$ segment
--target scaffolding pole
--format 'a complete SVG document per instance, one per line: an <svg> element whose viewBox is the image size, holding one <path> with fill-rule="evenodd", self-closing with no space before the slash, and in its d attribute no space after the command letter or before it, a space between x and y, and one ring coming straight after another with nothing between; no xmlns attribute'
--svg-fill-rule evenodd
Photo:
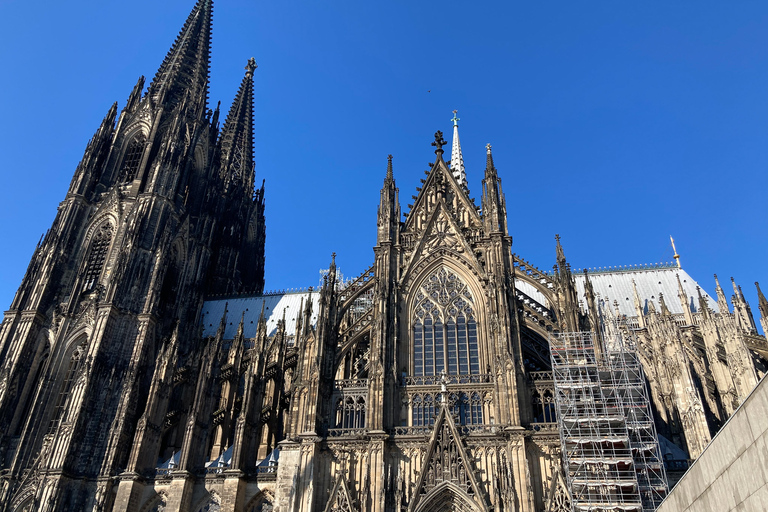
<svg viewBox="0 0 768 512"><path fill-rule="evenodd" d="M556 334L550 338L551 359L556 395L557 413L566 477L571 491L573 511L607 512L612 511L640 512L655 510L668 491L643 373L635 352L618 337L608 340L603 350L596 350L591 332L569 332Z"/></svg>

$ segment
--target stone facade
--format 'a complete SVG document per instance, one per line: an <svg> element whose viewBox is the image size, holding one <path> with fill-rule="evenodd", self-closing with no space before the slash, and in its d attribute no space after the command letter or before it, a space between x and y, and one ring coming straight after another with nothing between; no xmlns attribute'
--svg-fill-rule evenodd
<svg viewBox="0 0 768 512"><path fill-rule="evenodd" d="M624 312L594 289L601 282L620 283L626 271L573 275L558 238L555 270L545 273L513 253L505 198L489 144L479 206L469 197L455 118L452 164L444 161L442 132L435 134L435 159L406 214L402 214L390 156L379 201L374 263L358 278L342 283L333 260L319 290L290 295L261 295L264 284L264 186L256 190L253 163L253 59L221 130L218 112L207 107L212 1L199 0L146 92L142 76L119 115L115 103L90 142L50 231L41 241L0 328L0 511L193 511L365 512L454 510L471 511L567 511L570 498L555 415L548 337L555 332L591 331L597 340L611 329L635 341L648 378L658 431L669 441L675 460L695 458L764 374L768 347L739 288L734 284L733 313L718 282L716 306L701 292L692 300L686 290L690 277L677 267L632 270L638 286L658 277L677 280L679 308L634 290L634 310ZM760 293L760 307L765 327L768 303Z"/></svg>

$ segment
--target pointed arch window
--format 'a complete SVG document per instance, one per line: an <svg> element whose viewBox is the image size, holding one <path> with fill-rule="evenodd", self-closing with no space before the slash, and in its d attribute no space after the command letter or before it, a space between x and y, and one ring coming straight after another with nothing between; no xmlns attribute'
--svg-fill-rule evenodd
<svg viewBox="0 0 768 512"><path fill-rule="evenodd" d="M85 352L85 344L83 341L75 350L68 363L66 371L57 397L48 431L52 433L57 429L63 418L69 398L83 364Z"/></svg>
<svg viewBox="0 0 768 512"><path fill-rule="evenodd" d="M134 180L138 172L146 143L146 137L142 132L131 140L125 153L123 160L123 164L121 169L120 180L123 183L129 182Z"/></svg>
<svg viewBox="0 0 768 512"><path fill-rule="evenodd" d="M113 229L111 224L105 223L97 232L93 238L90 249L85 274L85 290L92 290L98 283L105 263L108 250L112 239Z"/></svg>
<svg viewBox="0 0 768 512"><path fill-rule="evenodd" d="M438 376L444 370L450 375L475 375L480 373L477 326L473 304L473 298L467 287L456 274L445 268L440 268L424 282L417 293L412 336L412 371L414 376Z"/></svg>

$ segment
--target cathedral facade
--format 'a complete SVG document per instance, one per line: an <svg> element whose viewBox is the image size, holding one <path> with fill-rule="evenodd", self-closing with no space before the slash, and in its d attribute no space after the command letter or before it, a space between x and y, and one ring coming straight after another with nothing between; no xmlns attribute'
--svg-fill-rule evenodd
<svg viewBox="0 0 768 512"><path fill-rule="evenodd" d="M469 195L455 114L450 161L444 160L446 141L438 130L433 143L435 158L407 212L402 213L391 155L386 163L378 210L373 263L357 278L343 282L333 259L319 289L264 294L265 186L256 187L253 160L253 58L224 122L207 103L213 1L199 0L148 88L140 78L120 113L114 104L89 143L52 226L37 247L0 330L0 511L278 511L282 512L571 511L578 505L575 459L568 458L562 404L568 394L553 369L557 362L553 343L569 332L593 341L595 361L606 359L613 339L624 339L642 368L641 377L658 460L671 476L694 460L765 373L768 346L737 283L730 303L718 281L713 301L678 264L572 272L558 237L553 271L543 271L513 252L501 179L488 144L479 205ZM763 332L768 329L768 302L758 288ZM648 510L639 497L625 510ZM611 464L632 465L632 455Z"/></svg>

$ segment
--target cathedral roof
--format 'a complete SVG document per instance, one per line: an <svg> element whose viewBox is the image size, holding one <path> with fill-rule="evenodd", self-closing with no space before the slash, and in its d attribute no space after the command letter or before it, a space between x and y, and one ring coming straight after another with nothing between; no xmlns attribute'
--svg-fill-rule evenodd
<svg viewBox="0 0 768 512"><path fill-rule="evenodd" d="M659 293L664 294L666 307L675 315L684 313L678 297L677 275L686 294L692 312L700 312L697 288L701 286L684 270L672 264L662 264L633 267L621 267L614 269L588 272L596 296L601 300L605 300L612 309L615 300L619 303L620 314L630 317L637 317L634 300L633 280L637 289L642 304L646 313L648 312L648 303L653 301L656 311L660 310ZM523 280L516 280L515 284L517 289L532 299L547 307L553 307L546 297L533 286ZM583 273L573 272L579 300L586 304L584 285L585 279ZM701 293L707 300L709 307L714 311L719 312L717 301L702 289Z"/></svg>
<svg viewBox="0 0 768 512"><path fill-rule="evenodd" d="M255 338L259 318L263 302L267 327L268 336L275 334L278 325L278 321L282 319L285 310L286 328L286 334L290 336L295 334L297 318L301 311L302 301L305 305L311 295L312 305L312 324L316 324L319 307L319 292L296 292L274 293L255 296L242 296L234 298L211 299L205 301L202 310L201 321L203 328L203 336L215 336L218 328L220 321L226 310L227 315L225 332L223 339L227 340L234 339L242 315L244 319L244 338Z"/></svg>
<svg viewBox="0 0 768 512"><path fill-rule="evenodd" d="M589 277L596 295L613 306L614 301L618 301L621 314L631 317L637 316L634 304L633 280L634 281L644 309L648 311L648 302L653 302L656 309L660 311L659 294L663 294L666 305L672 314L683 314L683 308L678 298L678 274L692 312L699 312L697 285L700 286L686 271L674 265L650 265L642 267L627 267L612 271L590 272ZM574 273L579 300L585 300L584 287L585 279L583 273ZM702 289L702 294L706 299L711 310L718 311L717 302Z"/></svg>

